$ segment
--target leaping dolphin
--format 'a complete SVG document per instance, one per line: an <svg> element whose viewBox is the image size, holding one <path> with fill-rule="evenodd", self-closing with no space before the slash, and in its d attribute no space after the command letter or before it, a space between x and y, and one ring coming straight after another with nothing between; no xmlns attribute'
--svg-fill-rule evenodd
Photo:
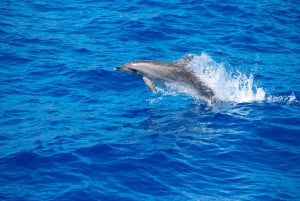
<svg viewBox="0 0 300 201"><path fill-rule="evenodd" d="M195 73L191 71L188 66L189 62L194 58L190 55L174 62L165 62L149 60L145 60L135 61L127 63L120 67L116 67L115 70L122 71L130 71L142 76L145 83L151 90L155 92L157 90L153 82L166 82L171 81L180 82L188 85L194 88L199 94L199 95L204 97L207 101L211 103L215 103L216 99L215 94L212 89L207 86Z"/></svg>

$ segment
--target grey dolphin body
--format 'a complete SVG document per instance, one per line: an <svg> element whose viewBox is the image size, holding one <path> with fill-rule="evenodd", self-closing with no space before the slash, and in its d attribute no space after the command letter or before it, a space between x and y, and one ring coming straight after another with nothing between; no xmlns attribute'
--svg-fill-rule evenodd
<svg viewBox="0 0 300 201"><path fill-rule="evenodd" d="M193 58L193 56L188 56L174 62L164 62L148 60L135 61L127 63L120 67L115 68L115 70L122 71L130 71L142 76L146 85L153 91L157 91L152 81L162 82L173 81L183 83L193 87L197 92L211 103L215 103L216 99L215 94L211 88L210 88L202 81L189 69L187 65Z"/></svg>

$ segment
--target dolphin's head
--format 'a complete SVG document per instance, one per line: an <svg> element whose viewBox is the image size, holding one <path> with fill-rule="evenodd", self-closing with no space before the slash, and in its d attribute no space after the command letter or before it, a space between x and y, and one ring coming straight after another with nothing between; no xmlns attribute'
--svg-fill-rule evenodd
<svg viewBox="0 0 300 201"><path fill-rule="evenodd" d="M134 62L129 62L120 67L115 67L114 69L118 71L125 71L134 73L140 75L144 76L145 75L149 75L149 73L152 74L151 72L155 69L153 65L152 66L151 61L132 61Z"/></svg>
<svg viewBox="0 0 300 201"><path fill-rule="evenodd" d="M131 62L127 63L120 67L115 67L115 70L120 71L125 71L138 72L138 66L134 64L136 63L134 62Z"/></svg>
<svg viewBox="0 0 300 201"><path fill-rule="evenodd" d="M141 60L137 61L129 62L120 67L116 67L115 70L120 71L124 71L131 72L138 75L154 79L165 79L166 76L167 78L169 73L168 69L173 66L166 62L161 62L149 60Z"/></svg>

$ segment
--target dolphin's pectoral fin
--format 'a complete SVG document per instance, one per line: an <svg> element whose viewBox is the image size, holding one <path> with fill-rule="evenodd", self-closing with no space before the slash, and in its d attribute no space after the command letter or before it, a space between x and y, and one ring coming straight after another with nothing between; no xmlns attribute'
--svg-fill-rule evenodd
<svg viewBox="0 0 300 201"><path fill-rule="evenodd" d="M144 76L143 79L146 85L154 92L158 91L157 90L152 81L148 78Z"/></svg>

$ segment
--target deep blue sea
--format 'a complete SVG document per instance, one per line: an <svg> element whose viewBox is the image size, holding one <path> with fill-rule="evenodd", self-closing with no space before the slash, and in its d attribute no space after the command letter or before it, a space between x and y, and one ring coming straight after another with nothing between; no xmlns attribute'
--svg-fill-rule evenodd
<svg viewBox="0 0 300 201"><path fill-rule="evenodd" d="M300 0L264 0L258 1L214 0L162 0L102 1L86 0L50 1L26 0L22 1L2 0L0 4L0 200L7 201L75 201L79 200L160 201L270 201L300 200ZM188 67L214 91L219 101L214 104L209 104L180 83L158 86L158 91L154 93L148 89L140 77L128 73L114 71L114 67L136 60L155 60L171 62L187 56L194 55Z"/></svg>

